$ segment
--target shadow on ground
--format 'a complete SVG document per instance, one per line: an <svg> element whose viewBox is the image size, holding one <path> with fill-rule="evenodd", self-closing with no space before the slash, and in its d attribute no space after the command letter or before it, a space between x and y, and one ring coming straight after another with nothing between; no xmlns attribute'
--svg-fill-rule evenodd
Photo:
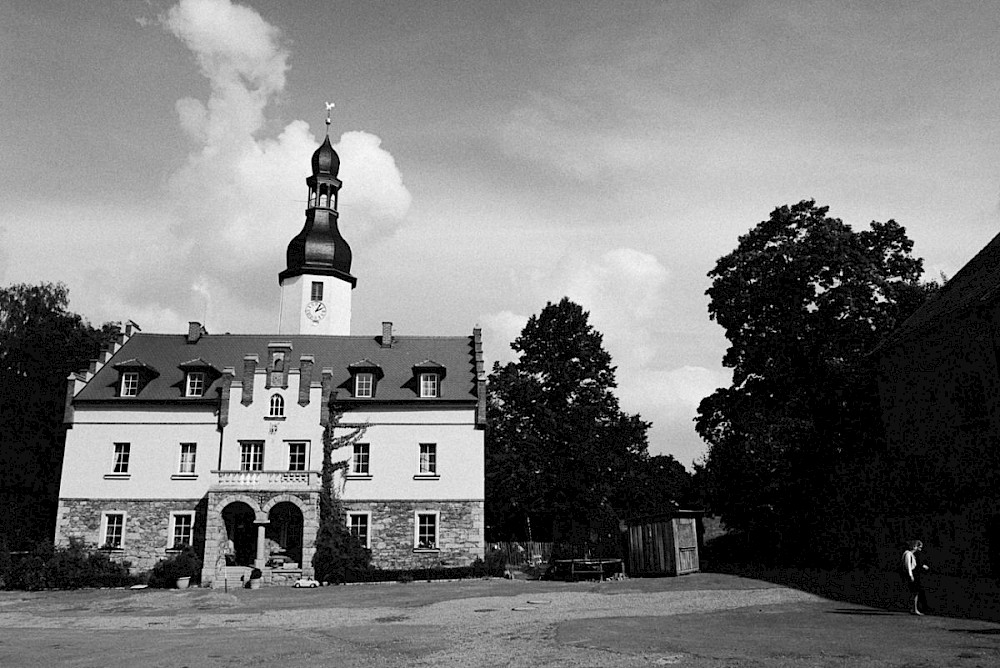
<svg viewBox="0 0 1000 668"><path fill-rule="evenodd" d="M815 594L831 600L847 602L894 612L907 611L909 604L908 594L898 574L884 571L835 571L800 568L770 568L757 566L720 564L712 567L713 571L761 580ZM1000 588L994 580L983 578L964 578L930 573L925 577L924 582L927 593L927 607L932 615L1000 622ZM844 611L840 614L860 614L856 611Z"/></svg>

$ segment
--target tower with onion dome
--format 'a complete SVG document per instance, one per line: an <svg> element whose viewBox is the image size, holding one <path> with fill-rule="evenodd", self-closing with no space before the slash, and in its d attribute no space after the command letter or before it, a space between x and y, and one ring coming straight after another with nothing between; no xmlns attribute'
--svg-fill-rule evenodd
<svg viewBox="0 0 1000 668"><path fill-rule="evenodd" d="M330 142L329 133L330 117L328 104L327 137L311 157L312 175L307 178L308 196L304 227L289 243L286 254L286 267L279 275L281 298L279 334L349 335L351 326L351 295L357 280L351 273L352 250L338 229L338 198L342 183L338 178L340 159Z"/></svg>

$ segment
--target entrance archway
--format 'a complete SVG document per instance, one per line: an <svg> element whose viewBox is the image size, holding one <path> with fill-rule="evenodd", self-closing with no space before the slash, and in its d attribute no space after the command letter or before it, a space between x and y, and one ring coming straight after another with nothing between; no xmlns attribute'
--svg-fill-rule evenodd
<svg viewBox="0 0 1000 668"><path fill-rule="evenodd" d="M302 568L303 524L303 514L299 507L293 503L285 501L278 503L271 508L269 514L269 522L266 531L267 544L270 548L270 557L276 561L294 562Z"/></svg>
<svg viewBox="0 0 1000 668"><path fill-rule="evenodd" d="M228 540L232 542L233 556L233 565L246 566L253 566L256 553L256 543L255 512L249 505L243 502L238 501L228 504L221 513L225 527Z"/></svg>

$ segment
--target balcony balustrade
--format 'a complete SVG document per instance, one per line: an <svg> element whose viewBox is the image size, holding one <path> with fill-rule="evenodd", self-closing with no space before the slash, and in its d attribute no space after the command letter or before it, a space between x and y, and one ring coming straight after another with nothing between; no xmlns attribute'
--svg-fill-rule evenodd
<svg viewBox="0 0 1000 668"><path fill-rule="evenodd" d="M243 489L248 488L265 490L286 489L318 489L320 485L320 473L316 471L239 471L212 471L216 478L213 487L227 489Z"/></svg>

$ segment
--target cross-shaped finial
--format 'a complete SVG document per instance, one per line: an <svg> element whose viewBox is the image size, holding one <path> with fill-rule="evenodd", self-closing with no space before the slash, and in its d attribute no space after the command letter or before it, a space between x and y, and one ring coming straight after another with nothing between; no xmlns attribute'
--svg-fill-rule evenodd
<svg viewBox="0 0 1000 668"><path fill-rule="evenodd" d="M328 127L331 123L331 111L336 105L332 102L326 102L326 107L327 113L326 124Z"/></svg>

